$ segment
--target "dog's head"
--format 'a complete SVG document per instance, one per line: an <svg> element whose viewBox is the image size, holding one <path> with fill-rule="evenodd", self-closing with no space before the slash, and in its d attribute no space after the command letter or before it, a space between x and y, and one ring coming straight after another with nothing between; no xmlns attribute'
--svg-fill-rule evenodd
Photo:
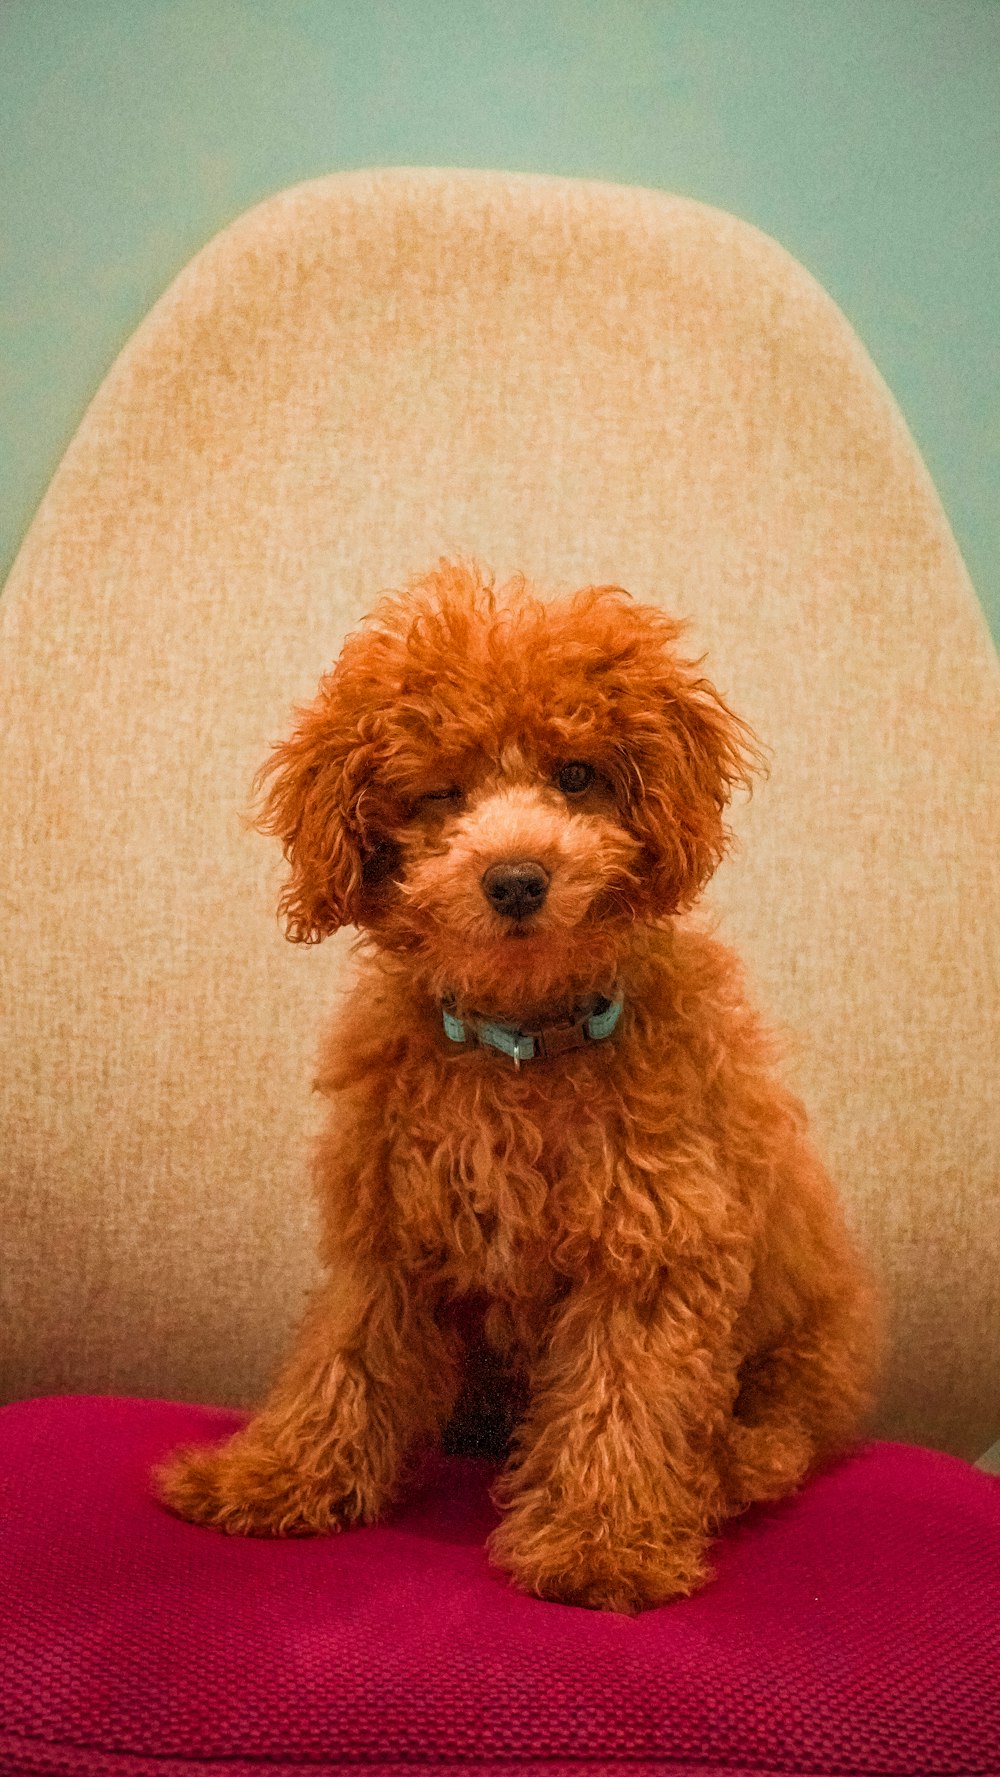
<svg viewBox="0 0 1000 1777"><path fill-rule="evenodd" d="M260 774L260 828L281 837L292 872L279 904L290 939L309 943L348 923L362 928L382 948L409 956L436 991L455 991L469 1004L524 1004L552 993L608 986L636 927L689 908L726 850L725 809L735 784L748 784L758 756L752 735L693 664L676 653L680 624L614 586L590 587L558 602L542 603L520 581L496 591L472 567L446 565L380 604L365 627L348 637L338 661Z"/></svg>

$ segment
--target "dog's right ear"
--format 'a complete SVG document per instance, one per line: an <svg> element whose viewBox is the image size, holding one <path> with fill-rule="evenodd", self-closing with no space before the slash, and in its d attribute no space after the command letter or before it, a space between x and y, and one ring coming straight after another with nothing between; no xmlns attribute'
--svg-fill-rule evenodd
<svg viewBox="0 0 1000 1777"><path fill-rule="evenodd" d="M345 925L359 923L366 884L366 871L384 843L367 827L366 814L372 810L378 745L370 710L362 717L341 664L321 680L315 701L299 710L291 737L277 745L253 782L257 805L253 826L280 839L292 873L280 896L278 910L291 942L313 943Z"/></svg>

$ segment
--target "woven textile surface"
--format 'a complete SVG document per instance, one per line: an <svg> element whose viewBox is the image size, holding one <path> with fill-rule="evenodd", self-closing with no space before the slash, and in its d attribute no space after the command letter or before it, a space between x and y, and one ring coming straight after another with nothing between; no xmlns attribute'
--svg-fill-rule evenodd
<svg viewBox="0 0 1000 1777"><path fill-rule="evenodd" d="M764 1772L848 1777L980 1777L1000 1770L1000 1482L942 1454L896 1444L869 1444L777 1508L759 1509L729 1530L717 1549L715 1580L702 1594L633 1619L524 1598L487 1564L482 1543L495 1518L486 1490L493 1469L474 1459L433 1457L387 1523L325 1539L277 1542L236 1539L175 1520L148 1496L147 1468L178 1440L219 1436L239 1422L232 1412L117 1398L47 1398L0 1412L0 1768L5 1777L205 1773L444 1770L671 1773L676 1777L742 1777Z"/></svg>
<svg viewBox="0 0 1000 1777"><path fill-rule="evenodd" d="M1000 909L993 743L1000 704L994 651L936 496L892 399L835 305L781 248L735 218L667 194L515 175L388 171L324 178L268 199L209 244L167 291L108 374L51 484L0 602L0 1199L6 1207L0 1393L107 1392L248 1404L266 1389L314 1276L315 1236L307 1180L313 1066L322 1022L350 964L347 933L307 954L283 942L273 915L282 868L276 847L240 826L253 773L376 594L450 554L529 574L545 592L610 580L687 618L710 677L772 750L771 777L735 815L741 846L712 884L723 935L746 955L758 999L794 1039L788 1066L892 1310L893 1354L877 1429L974 1458L995 1440L1000 1335L996 948Z"/></svg>

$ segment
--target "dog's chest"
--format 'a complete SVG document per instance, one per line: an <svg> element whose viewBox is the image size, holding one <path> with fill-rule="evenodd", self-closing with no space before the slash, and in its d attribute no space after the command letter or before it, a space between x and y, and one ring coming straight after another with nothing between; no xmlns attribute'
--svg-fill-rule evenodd
<svg viewBox="0 0 1000 1777"><path fill-rule="evenodd" d="M572 1108L515 1078L484 1084L481 1077L456 1080L452 1074L433 1103L410 1104L397 1121L390 1166L397 1225L411 1251L457 1289L484 1289L500 1295L536 1297L548 1289L555 1275L575 1268L594 1238L592 1208L580 1202L579 1181L587 1179L591 1197L607 1160L595 1117L570 1114Z"/></svg>

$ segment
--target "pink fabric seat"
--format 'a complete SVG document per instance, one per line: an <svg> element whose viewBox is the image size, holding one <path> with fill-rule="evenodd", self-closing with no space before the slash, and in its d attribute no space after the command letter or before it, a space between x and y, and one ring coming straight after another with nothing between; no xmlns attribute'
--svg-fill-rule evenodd
<svg viewBox="0 0 1000 1777"><path fill-rule="evenodd" d="M526 1599L487 1565L482 1543L495 1516L486 1491L493 1468L473 1459L436 1457L389 1523L332 1538L282 1543L233 1539L177 1521L153 1502L147 1488L148 1466L176 1442L225 1434L241 1417L233 1412L159 1402L99 1397L51 1397L14 1404L0 1412L0 1773L21 1774L280 1774L488 1770L500 1777L544 1763L547 1777L578 1771L740 1777L763 1772L929 1777L1000 1772L1000 1483L949 1456L900 1444L872 1443L781 1505L751 1513L719 1543L716 1581L699 1596L631 1619Z"/></svg>

